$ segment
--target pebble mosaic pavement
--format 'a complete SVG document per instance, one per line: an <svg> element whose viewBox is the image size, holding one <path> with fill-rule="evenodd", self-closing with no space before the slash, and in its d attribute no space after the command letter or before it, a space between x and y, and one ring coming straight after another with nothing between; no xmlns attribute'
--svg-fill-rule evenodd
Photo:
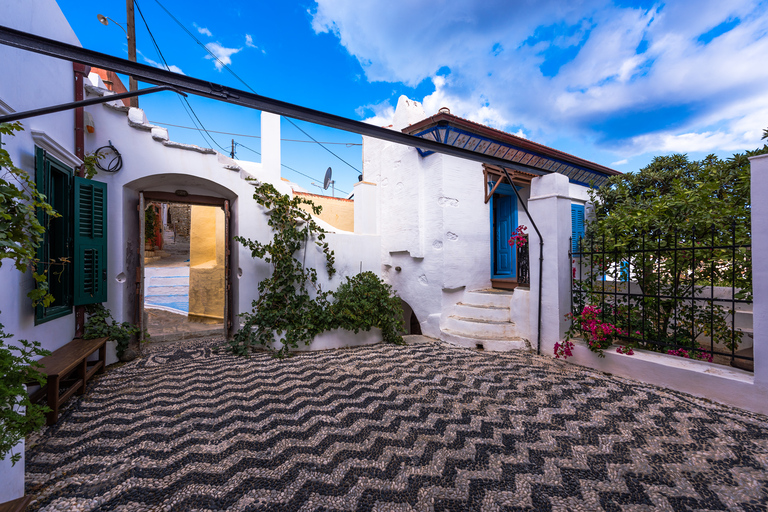
<svg viewBox="0 0 768 512"><path fill-rule="evenodd" d="M104 375L62 415L59 423L30 439L26 465L27 493L35 497L30 510L169 511L218 510L250 511L563 510L647 511L652 510L766 510L768 506L768 418L663 389L614 377L545 357L519 353L487 353L450 347L423 337L409 337L409 347L379 345L353 349L310 353L280 361L260 352L245 360L213 349L215 340L166 346Z"/></svg>

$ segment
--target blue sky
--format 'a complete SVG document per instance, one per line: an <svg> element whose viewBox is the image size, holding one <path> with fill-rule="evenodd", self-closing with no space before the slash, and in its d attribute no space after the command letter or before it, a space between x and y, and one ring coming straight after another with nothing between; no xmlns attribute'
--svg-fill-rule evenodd
<svg viewBox="0 0 768 512"><path fill-rule="evenodd" d="M180 22L259 94L379 125L388 125L400 94L423 103L428 116L447 105L453 113L543 143L624 172L640 169L655 155L683 152L696 159L712 152L722 156L760 146L762 131L768 124L768 3L749 0L652 2L539 0L464 2L432 0L386 1L321 0L300 2L159 0ZM339 189L350 192L362 165L361 137L297 121L297 125L322 142L341 159L312 143L283 141L283 163L320 181L331 166ZM184 74L240 88L245 87L219 65L153 0L137 1L168 64ZM58 1L84 47L119 56L127 56L125 36L119 27L101 25L95 16L100 13L125 23L125 0L103 0L94 5L72 0ZM259 112L199 98L189 98L195 112L207 129L240 135L210 134L227 150L233 137L239 143L237 157L259 161L259 157L244 146L259 150L259 130ZM170 93L140 98L141 105L152 122L194 126L178 99ZM136 16L139 61L155 65L160 61L138 12ZM208 146L213 145L192 129L169 127L171 139ZM313 192L321 192L310 179L284 168L283 175ZM282 138L307 140L306 136L283 119Z"/></svg>

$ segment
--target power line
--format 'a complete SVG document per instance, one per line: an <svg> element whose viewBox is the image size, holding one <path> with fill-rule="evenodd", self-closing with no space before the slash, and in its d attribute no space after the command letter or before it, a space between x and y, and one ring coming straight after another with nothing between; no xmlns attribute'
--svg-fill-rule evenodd
<svg viewBox="0 0 768 512"><path fill-rule="evenodd" d="M224 63L205 45L190 31L166 8L161 4L159 0L154 1L199 45L205 49L207 53L247 88L255 94L259 94L228 66ZM285 117L292 125L316 143L338 159L362 175L362 172L318 141L301 128L289 117Z"/></svg>
<svg viewBox="0 0 768 512"><path fill-rule="evenodd" d="M256 138L262 138L258 135L244 134L220 131L212 130L207 130L207 132L241 137ZM199 131L200 128L155 121L150 121L150 123L173 127ZM360 143L338 142L324 141L323 144L329 144L344 145L348 147L355 146L361 146L363 145ZM314 141L294 139L286 139L282 138L279 140L287 142L315 143Z"/></svg>
<svg viewBox="0 0 768 512"><path fill-rule="evenodd" d="M177 95L182 103L182 105L187 111L186 107L189 108L188 114L193 124L199 125L198 132L202 135L203 131L213 143L226 153L226 151L210 134L206 129L194 110L186 97L182 97ZM162 52L151 31L139 5L138 0L133 0L133 1L137 8L141 18L147 30L153 45L159 57L167 69L171 70ZM191 119L193 115L195 119ZM197 119L197 124L195 122Z"/></svg>
<svg viewBox="0 0 768 512"><path fill-rule="evenodd" d="M301 172L286 165L281 163L281 166L305 177L313 180L314 181L323 181L318 179ZM261 156L261 153L249 147L238 142L235 142L236 145L253 152ZM348 195L348 193L340 189L335 189L340 192Z"/></svg>

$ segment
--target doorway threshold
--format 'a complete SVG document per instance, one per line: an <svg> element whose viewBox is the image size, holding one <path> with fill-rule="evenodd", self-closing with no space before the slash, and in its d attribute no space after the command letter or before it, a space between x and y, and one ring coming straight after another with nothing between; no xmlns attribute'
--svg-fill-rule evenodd
<svg viewBox="0 0 768 512"><path fill-rule="evenodd" d="M492 278L491 281L492 287L493 289L508 290L513 290L519 286L516 278L508 278L504 279Z"/></svg>

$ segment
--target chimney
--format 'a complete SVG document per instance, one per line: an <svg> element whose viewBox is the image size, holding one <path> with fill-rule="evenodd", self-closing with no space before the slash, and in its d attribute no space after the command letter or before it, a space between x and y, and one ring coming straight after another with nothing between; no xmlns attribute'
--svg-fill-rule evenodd
<svg viewBox="0 0 768 512"><path fill-rule="evenodd" d="M281 134L280 130L281 126L281 116L274 114L262 111L261 116L261 156L262 168L265 180L273 182L279 182L281 175Z"/></svg>

